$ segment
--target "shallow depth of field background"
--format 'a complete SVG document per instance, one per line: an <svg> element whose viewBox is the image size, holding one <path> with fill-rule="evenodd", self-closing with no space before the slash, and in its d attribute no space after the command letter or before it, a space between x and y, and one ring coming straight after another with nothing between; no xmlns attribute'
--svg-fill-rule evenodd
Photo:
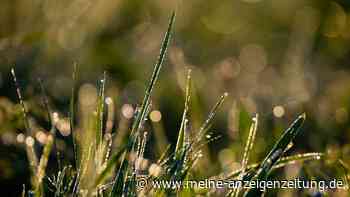
<svg viewBox="0 0 350 197"><path fill-rule="evenodd" d="M10 68L15 67L30 114L37 151L41 151L48 125L42 105L37 78L43 79L52 105L62 121L58 145L65 163L72 159L71 145L67 139L70 134L67 124L70 94L73 83L71 78L74 61L79 65L79 82L78 99L82 115L85 108L96 101L96 83L107 70L107 94L115 105L115 125L113 131L127 126L134 109L141 101L147 80L150 76L171 11L177 7L177 16L173 38L152 102L153 107L147 130L152 134L145 150L150 163L154 162L168 143L175 145L183 110L185 74L188 68L192 68L194 87L191 112L192 128L197 128L219 96L226 90L230 95L215 121L210 135L221 137L204 148L202 160L196 169L199 177L207 177L239 168L250 119L256 112L261 116L251 161L260 161L290 122L302 112L306 112L307 118L303 130L296 140L290 152L300 153L309 152L324 152L328 154L327 159L323 161L291 166L279 171L278 177L291 178L299 176L330 178L336 177L339 170L334 161L339 158L350 164L350 4L346 1L312 0L235 0L205 1L201 0L181 1L148 0L144 1L93 0L0 0L0 190L9 195L20 194L23 183L29 183L29 173L23 144L27 141L21 132L23 125L14 85L10 76ZM277 191L277 195L294 195L296 191Z"/></svg>

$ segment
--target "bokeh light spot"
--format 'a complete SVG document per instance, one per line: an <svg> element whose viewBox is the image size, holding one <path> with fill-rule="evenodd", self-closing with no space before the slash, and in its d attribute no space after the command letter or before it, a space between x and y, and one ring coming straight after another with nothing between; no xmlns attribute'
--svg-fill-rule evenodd
<svg viewBox="0 0 350 197"><path fill-rule="evenodd" d="M273 112L274 116L279 118L283 117L284 113L285 115L285 111L283 107L284 106L277 105L279 106L275 106L273 109Z"/></svg>

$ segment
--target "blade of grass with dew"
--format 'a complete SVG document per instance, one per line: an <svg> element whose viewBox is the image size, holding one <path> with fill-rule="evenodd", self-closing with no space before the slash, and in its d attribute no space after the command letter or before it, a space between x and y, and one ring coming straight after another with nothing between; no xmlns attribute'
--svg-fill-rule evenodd
<svg viewBox="0 0 350 197"><path fill-rule="evenodd" d="M313 160L320 160L324 155L321 153L305 153L303 154L299 154L291 156L283 157L277 161L275 165L271 168L274 169L272 170L284 167L287 165L291 165L297 163L297 162L301 162ZM234 171L227 175L225 179L234 179L238 177L242 172L241 168L240 170ZM246 171L252 170L256 171L260 165L259 163L255 163L247 166Z"/></svg>
<svg viewBox="0 0 350 197"><path fill-rule="evenodd" d="M325 156L324 155L323 153L315 152L310 152L312 153L307 153L299 154L291 156L288 156L280 158L272 168L272 171L286 166L308 161L316 161L321 159ZM216 179L225 180L234 180L239 178L239 177L242 173L242 168L238 170L234 171L225 176L225 175L222 174L209 178L214 180ZM255 163L253 164L247 165L245 172L245 176L247 176L250 172L254 172L258 170L260 163ZM205 189L201 189L200 192L205 192ZM244 178L242 178L246 180L248 179Z"/></svg>
<svg viewBox="0 0 350 197"><path fill-rule="evenodd" d="M110 133L106 133L104 136L103 142L102 142L100 154L101 154L101 167L97 167L99 168L98 169L98 173L99 173L102 166L103 167L105 167L108 162L110 155L112 143L112 135Z"/></svg>
<svg viewBox="0 0 350 197"><path fill-rule="evenodd" d="M97 112L92 108L90 108L85 111L86 115L81 119L82 125L82 129L84 132L84 137L80 139L79 146L81 147L79 152L80 158L79 165L77 169L77 181L75 184L75 192L85 191L90 192L89 188L93 183L94 176L93 169L95 169L95 158L97 149L96 144L96 114L93 112Z"/></svg>
<svg viewBox="0 0 350 197"><path fill-rule="evenodd" d="M134 165L129 165L129 161L130 155L131 152L135 152L138 153L140 149L141 145L141 135L140 131L143 126L143 125L146 120L146 118L145 118L140 122L140 126L137 132L134 133L134 135L129 135L125 152L122 162L126 162L125 168L120 168L118 172L118 176L120 170L123 169L122 173L121 175L125 177L123 180L121 189L124 191L124 195L126 195L129 190L128 188L129 186L133 186L130 182L130 178L127 177L133 177L134 169ZM151 104L149 103L146 107L145 114L149 114L151 108Z"/></svg>
<svg viewBox="0 0 350 197"><path fill-rule="evenodd" d="M276 162L272 169L275 169L283 167L286 165L296 164L294 163L299 162L300 162L312 160L319 160L325 155L322 153L315 152L317 153L311 153L295 154L297 155L283 157Z"/></svg>
<svg viewBox="0 0 350 197"><path fill-rule="evenodd" d="M78 182L74 191L77 192L79 192L80 188L84 189L89 188L88 187L86 184L90 184L90 176L86 176L89 169L90 166L91 168L91 159L93 156L95 148L94 144L89 144L91 145L85 145L89 147L83 152L83 154L82 159L77 176L77 180ZM83 187L86 186L87 186L86 188ZM88 182L89 182L89 183L85 183Z"/></svg>
<svg viewBox="0 0 350 197"><path fill-rule="evenodd" d="M282 156L288 146L294 139L299 132L302 125L306 117L305 113L303 113L303 114L299 116L283 134L267 156L263 161L261 164L259 169L258 169L257 173L254 177L254 179L259 180L266 180L273 166ZM249 197L250 196L260 196L261 194L261 190L256 188L255 188L248 190L245 194L245 196Z"/></svg>
<svg viewBox="0 0 350 197"><path fill-rule="evenodd" d="M320 160L324 155L325 154L321 153L315 152L317 153L310 153L298 154L296 155L283 157L277 161L275 165L272 167L272 171L273 170L284 167L288 165L292 165L298 162L302 162L316 160ZM231 179L236 177L240 175L241 171L241 170L233 172L227 177ZM246 166L248 171L254 168L256 171L260 164L256 163L254 164Z"/></svg>
<svg viewBox="0 0 350 197"><path fill-rule="evenodd" d="M52 177L53 178L48 177L48 181L53 187L52 192L54 192L54 196L57 197L61 197L68 196L68 192L70 192L72 186L74 181L74 177L72 175L72 166L70 165L62 167L62 170L58 171L57 175Z"/></svg>
<svg viewBox="0 0 350 197"><path fill-rule="evenodd" d="M255 140L258 123L258 114L256 114L254 118L251 120L253 120L252 125L251 125L249 134L245 148L241 165L242 165L242 173L244 173L248 164L249 156L254 144Z"/></svg>
<svg viewBox="0 0 350 197"><path fill-rule="evenodd" d="M103 139L102 153L104 162L103 163L103 167L108 162L112 147L113 139L112 133L112 129L114 125L114 104L112 99L111 98L107 98L106 100L107 112L107 118L105 126L105 133Z"/></svg>
<svg viewBox="0 0 350 197"><path fill-rule="evenodd" d="M56 188L55 197L59 197L61 193L61 189L63 188L63 184L64 178L66 174L67 167L66 166L61 170L63 171L59 171L57 178L56 184Z"/></svg>
<svg viewBox="0 0 350 197"><path fill-rule="evenodd" d="M147 137L147 132L143 132L143 137L140 136L142 135L138 135L138 142L136 148L137 149L133 151L136 152L136 157L132 164L131 168L130 177L125 183L125 184L124 194L127 196L136 196L137 189L136 188L136 177L138 174L139 164L139 160L143 158Z"/></svg>
<svg viewBox="0 0 350 197"><path fill-rule="evenodd" d="M37 196L41 196L41 191L43 187L42 182L44 177L46 173L45 173L50 153L53 145L56 132L56 129L54 121L52 116L51 109L49 105L47 95L46 95L44 86L41 80L39 80L39 82L43 96L44 104L47 111L49 120L51 125L50 134L48 134L46 144L45 144L43 152L40 159L36 175L37 179L35 191L35 195Z"/></svg>
<svg viewBox="0 0 350 197"><path fill-rule="evenodd" d="M169 153L169 152L171 145L172 144L168 144L167 146L160 157L157 162L157 164L162 165L166 162L167 158L166 157Z"/></svg>
<svg viewBox="0 0 350 197"><path fill-rule="evenodd" d="M27 117L27 110L24 103L24 99L23 99L19 83L18 83L14 68L13 69L12 67L11 72L16 89L16 92L21 106L23 118L24 124L26 130L26 134L29 135L30 131L30 127L28 118Z"/></svg>
<svg viewBox="0 0 350 197"><path fill-rule="evenodd" d="M176 146L175 151L175 155L176 157L180 155L180 149L184 148L183 147L185 138L184 139L185 133L185 126L188 114L190 101L191 82L191 71L189 68L187 75L186 89L185 98L185 104L180 128Z"/></svg>
<svg viewBox="0 0 350 197"><path fill-rule="evenodd" d="M134 123L132 127L131 134L132 138L128 140L133 140L135 133L137 133L141 125L140 123L144 120L148 106L150 102L151 93L155 85L161 70L162 64L164 60L167 48L170 41L171 34L176 15L174 11L171 16L167 31L166 31L160 51L160 54L157 63L155 64L153 73L149 84L146 90L144 99L142 103L140 112L138 113ZM128 164L128 159L129 153L132 147L133 142L130 142L131 146L128 146L126 151L121 165L114 182L110 195L111 197L118 196L122 195L123 185L125 173L122 171L126 171Z"/></svg>
<svg viewBox="0 0 350 197"><path fill-rule="evenodd" d="M100 82L99 94L98 98L97 109L96 128L97 126L96 133L96 144L98 147L101 143L103 134L103 117L105 98L105 92L106 76L106 72L104 72L103 77L103 78Z"/></svg>
<svg viewBox="0 0 350 197"><path fill-rule="evenodd" d="M139 129L141 121L145 118L147 106L148 106L150 102L150 98L155 85L159 76L166 53L168 45L170 41L171 35L171 34L176 15L174 11L171 16L167 31L166 31L161 47L160 52L157 63L155 64L153 72L148 86L145 92L145 96L142 103L140 112L137 117L134 124L132 129L132 133L135 133Z"/></svg>
<svg viewBox="0 0 350 197"><path fill-rule="evenodd" d="M26 136L29 136L30 134L30 126L29 121L27 115L27 110L25 106L21 91L19 83L18 83L14 68L13 69L12 67L11 72L16 89L16 92L21 106L23 119L24 123ZM34 148L33 144L30 144L26 143L26 153L29 161L32 177L32 186L34 187L36 184L36 177L33 176L37 173L36 172L38 164L38 159L36 154Z"/></svg>
<svg viewBox="0 0 350 197"><path fill-rule="evenodd" d="M248 137L244 151L243 158L241 164L241 173L239 177L239 181L240 180L242 179L247 167L249 158L249 155L253 147L255 140L258 123L258 114L256 114L255 117L252 118L252 121L249 132ZM232 196L238 196L239 192L240 192L240 188L235 188L232 194L234 195Z"/></svg>
<svg viewBox="0 0 350 197"><path fill-rule="evenodd" d="M99 85L99 93L97 102L96 117L96 127L95 132L96 130L96 136L95 141L96 145L95 162L98 169L102 166L105 160L105 156L104 151L107 144L106 140L103 137L103 127L104 117L105 97L105 92L106 76L106 72L104 72L103 75L103 79L100 80Z"/></svg>
<svg viewBox="0 0 350 197"><path fill-rule="evenodd" d="M193 141L190 143L183 143L181 148L179 145L178 148L174 153L174 157L171 157L165 162L169 164L167 172L167 175L163 177L164 179L169 180L178 180L182 181L186 178L189 171L189 170L197 158L196 153L194 159L189 159L191 160L187 161L186 162L188 153L190 150L193 151L193 146L196 145L200 144L204 134L210 127L213 119L219 108L220 108L224 101L227 96L227 92L222 96L221 96L219 100L215 105L209 114L209 116L202 126L197 138ZM165 194L171 195L173 191L170 189L164 189ZM185 130L185 126L186 121L184 121L184 129L182 130ZM185 138L186 137L183 137L182 143ZM178 155L180 156L176 156L176 154Z"/></svg>
<svg viewBox="0 0 350 197"><path fill-rule="evenodd" d="M42 186L43 179L46 173L45 172L47 165L49 157L52 147L54 140L54 138L52 134L51 133L47 136L47 140L46 143L44 147L43 153L40 159L40 160L36 175L37 179L36 185L34 189L35 193L35 197L36 195L38 197L44 195L42 194L43 184Z"/></svg>
<svg viewBox="0 0 350 197"><path fill-rule="evenodd" d="M143 137L140 137L139 144L139 145L136 151L137 151L137 157L133 165L131 176L131 178L128 182L127 181L128 185L125 192L126 196L136 196L137 194L137 187L136 189L137 181L137 176L139 175L140 167L140 161L142 161L144 156L144 152L146 147L147 139L148 132L144 132L143 135Z"/></svg>
<svg viewBox="0 0 350 197"><path fill-rule="evenodd" d="M121 157L125 150L126 149L122 148L112 155L111 154L111 158L108 161L105 168L104 169L99 175L96 180L94 185L95 187L102 183L104 183L102 182L108 178L108 174L112 172L113 168Z"/></svg>
<svg viewBox="0 0 350 197"><path fill-rule="evenodd" d="M207 119L205 121L200 128L198 135L198 136L197 140L201 140L205 134L208 129L210 128L212 121L214 118L218 110L222 105L224 101L228 95L228 94L226 91L220 98L219 100L214 106L211 110L209 114Z"/></svg>
<svg viewBox="0 0 350 197"><path fill-rule="evenodd" d="M282 155L281 155L285 150L288 146L294 139L299 132L302 125L306 117L305 113L298 117L284 133L275 145L267 156L262 163L261 170L261 172L257 174L258 178L266 178L268 171Z"/></svg>

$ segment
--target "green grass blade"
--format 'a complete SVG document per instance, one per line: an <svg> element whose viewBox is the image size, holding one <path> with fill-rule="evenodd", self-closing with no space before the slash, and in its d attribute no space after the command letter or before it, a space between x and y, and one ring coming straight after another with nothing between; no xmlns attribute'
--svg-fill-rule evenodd
<svg viewBox="0 0 350 197"><path fill-rule="evenodd" d="M151 95L159 75L166 53L167 48L170 41L171 34L176 15L174 11L171 16L169 24L162 43L159 56L154 68L152 76L148 86L147 87L145 92L145 96L142 103L141 108L133 124L131 133L129 139L128 145L125 152L123 160L114 182L110 196L113 197L117 196L121 196L123 190L126 172L128 168L129 164L128 160L129 154L132 148L136 138L135 137L142 125L141 123L143 122L146 116L147 112L149 108L150 100Z"/></svg>
<svg viewBox="0 0 350 197"><path fill-rule="evenodd" d="M12 67L11 72L15 86L16 86L16 90L19 101L21 106L22 112L24 123L24 124L26 131L27 135L31 134L30 133L30 126L29 121L27 115L28 112L27 111L21 91L19 83L18 83L14 68L13 69Z"/></svg>
<svg viewBox="0 0 350 197"><path fill-rule="evenodd" d="M123 161L118 171L115 179L113 185L112 190L110 194L111 197L122 196L123 194L124 181L126 173L129 163L127 156L127 152L124 152L123 159Z"/></svg>
<svg viewBox="0 0 350 197"><path fill-rule="evenodd" d="M214 118L218 110L222 105L224 101L228 95L228 94L226 91L220 98L219 100L214 106L211 110L209 114L207 119L205 121L200 128L198 135L198 140L201 140L205 134L208 129L209 129Z"/></svg>
<svg viewBox="0 0 350 197"><path fill-rule="evenodd" d="M276 169L284 167L288 165L292 165L298 163L307 161L318 160L323 159L324 155L325 154L316 152L317 153L309 153L299 154L291 156L288 156L280 158L272 168L271 171L275 170ZM248 165L246 169L246 172L242 179L245 180L249 180L254 176L256 171L260 168L260 163L256 163L254 164ZM226 175L226 179L235 179L239 177L239 175L243 172L240 170L230 173L227 177Z"/></svg>
<svg viewBox="0 0 350 197"><path fill-rule="evenodd" d="M56 132L56 129L52 114L51 107L50 109L49 103L42 80L40 79L39 78L39 82L43 97L43 102L46 109L50 124L51 124L51 128L50 133L47 137L47 140L42 153L38 167L36 175L37 179L35 191L36 196L41 196L41 192L40 189L44 187L43 186L42 182L44 177L46 173L45 173L48 162L49 156L51 152L53 144L54 144L54 140ZM59 154L60 153L56 154L59 155Z"/></svg>
<svg viewBox="0 0 350 197"><path fill-rule="evenodd" d="M25 132L27 136L29 136L31 131L29 121L27 115L27 109L24 103L24 100L21 91L19 83L18 83L14 68L13 69L12 67L11 72L16 89L16 92L21 106L23 119L25 128ZM37 172L38 160L34 147L32 144L27 144L26 142L26 153L29 161L31 173L32 175L32 186L35 187L37 180L35 176L34 176L36 173Z"/></svg>
<svg viewBox="0 0 350 197"><path fill-rule="evenodd" d="M116 165L118 161L121 157L125 150L122 148L112 155L111 154L111 158L108 161L105 168L104 169L97 177L94 185L97 186L101 184L107 177L112 171L114 166Z"/></svg>
<svg viewBox="0 0 350 197"><path fill-rule="evenodd" d="M272 171L286 166L308 161L313 161L322 159L325 155L322 153L316 152L312 152L310 153L298 154L296 155L283 157L279 159L276 163L272 168ZM225 176L225 175L222 174L215 177L211 177L210 179L216 180L214 179L229 180L235 180L239 178L239 177L242 173L242 168L238 170L234 171ZM246 176L258 170L260 165L259 163L255 163L253 164L247 165L245 173L245 177Z"/></svg>
<svg viewBox="0 0 350 197"><path fill-rule="evenodd" d="M304 113L297 118L287 130L286 130L267 156L263 161L260 166L260 167L257 172L257 173L254 177L254 179L261 180L266 180L271 170L271 169L274 165L282 156L285 151L298 133L306 117L305 113ZM245 196L249 197L250 196L260 196L262 192L258 189L254 188L255 189L251 189L246 192Z"/></svg>
<svg viewBox="0 0 350 197"><path fill-rule="evenodd" d="M42 192L43 184L42 186L43 179L46 173L45 173L48 162L49 157L52 147L54 140L54 136L51 134L50 133L47 137L47 139L46 143L44 147L43 153L40 159L39 165L37 171L36 177L37 177L36 185L34 189L35 193L35 196L39 196L38 197L43 195Z"/></svg>
<svg viewBox="0 0 350 197"><path fill-rule="evenodd" d="M255 140L258 123L258 114L256 114L256 116L252 119L253 121L251 125L247 141L245 148L245 149L241 165L242 165L242 173L244 173L248 164L249 156L250 153L253 147Z"/></svg>
<svg viewBox="0 0 350 197"><path fill-rule="evenodd" d="M169 149L170 151L171 144L168 144L167 146L161 155L157 162L157 164L161 165L165 163L163 162L166 162L167 158L168 153L169 155Z"/></svg>
<svg viewBox="0 0 350 197"><path fill-rule="evenodd" d="M283 167L286 165L290 165L295 163L298 162L306 161L311 160L317 160L321 159L324 155L324 154L315 152L317 153L313 153L295 154L297 155L283 157L276 162L272 169L275 169Z"/></svg>
<svg viewBox="0 0 350 197"><path fill-rule="evenodd" d="M282 155L288 146L293 140L299 132L302 125L306 117L305 113L301 115L300 115L284 133L275 145L267 156L262 163L261 174L258 174L258 177L262 178L266 178L267 175L269 170Z"/></svg>
<svg viewBox="0 0 350 197"><path fill-rule="evenodd" d="M190 101L191 82L191 70L188 70L187 77L186 87L185 98L185 104L180 128L176 146L175 151L175 155L178 156L179 156L180 152L182 149L184 145L184 143L185 137L184 139L185 133L185 126L188 114Z"/></svg>
<svg viewBox="0 0 350 197"><path fill-rule="evenodd" d="M245 174L248 163L249 157L249 155L253 147L256 135L257 128L258 124L258 114L256 114L254 118L251 120L253 121L250 127L249 133L244 152L243 157L241 164L241 172L239 178L240 179L242 179L244 174ZM235 188L231 196L238 196L239 192L240 192L240 188Z"/></svg>
<svg viewBox="0 0 350 197"><path fill-rule="evenodd" d="M140 124L145 117L146 115L146 111L147 107L150 103L150 98L155 85L159 76L166 53L168 45L170 41L173 26L175 19L176 15L174 11L171 16L167 31L166 31L161 47L159 56L154 68L149 84L145 92L145 96L142 103L140 112L137 116L132 129L132 133L134 133L139 129L141 125Z"/></svg>
<svg viewBox="0 0 350 197"><path fill-rule="evenodd" d="M106 72L104 72L103 77L103 78L100 82L99 96L98 97L97 110L96 127L97 127L96 134L96 144L98 148L101 143L103 134L103 117L105 98L105 92L106 76Z"/></svg>

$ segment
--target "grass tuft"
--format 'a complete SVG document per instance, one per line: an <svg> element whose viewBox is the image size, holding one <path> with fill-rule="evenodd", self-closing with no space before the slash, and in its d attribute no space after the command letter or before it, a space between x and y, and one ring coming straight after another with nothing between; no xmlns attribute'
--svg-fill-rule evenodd
<svg viewBox="0 0 350 197"><path fill-rule="evenodd" d="M112 197L127 196L193 196L203 194L197 188L153 187L147 185L141 189L136 187L140 177L145 178L148 182L157 180L178 181L183 182L196 176L196 167L199 161L203 156L203 146L219 138L209 134L215 117L229 93L224 93L214 105L200 127L192 127L194 121L190 117L192 86L191 70L188 70L185 92L185 101L176 146L172 147L170 143L165 150L161 150L162 156L147 169L141 166L146 161L145 152L148 141L152 134L146 126L148 116L151 109L151 97L159 77L173 30L176 13L172 12L160 49L159 56L155 64L141 104L137 109L129 133L124 132L128 126L122 125L117 127L117 131L113 133L114 117L114 104L111 98L107 97L105 92L107 75L104 71L102 79L98 84L97 102L88 109L83 108L81 117L76 117L75 111L81 106L76 103L76 85L78 76L77 65L75 63L72 77L74 82L71 92L71 97L69 107L69 120L73 146L74 158L73 164L64 165L57 170L54 175L48 175L46 171L51 153L56 141L56 122L58 118L53 113L42 81L39 81L43 96L43 101L51 127L47 135L47 141L43 148L39 163L32 143L27 143L26 150L30 165L32 181L32 187L27 193L24 185L22 196L48 196L62 197L67 196L108 196ZM242 157L241 166L239 170L226 174L221 173L211 179L237 179L246 181L253 180L270 180L273 170L297 163L323 159L324 153L307 153L290 156L284 156L287 150L291 148L295 138L299 133L306 116L302 113L284 132L267 155L261 162L250 164L249 160L254 147L258 123L258 113L252 119L248 136ZM16 88L17 94L21 107L26 135L30 138L31 130L28 118L28 112L13 68L11 71ZM247 189L239 188L234 190L225 190L227 196L260 196L264 194L257 188ZM343 167L347 179L349 168L344 162L339 161ZM204 189L206 195L217 192ZM126 133L126 139L118 139Z"/></svg>

